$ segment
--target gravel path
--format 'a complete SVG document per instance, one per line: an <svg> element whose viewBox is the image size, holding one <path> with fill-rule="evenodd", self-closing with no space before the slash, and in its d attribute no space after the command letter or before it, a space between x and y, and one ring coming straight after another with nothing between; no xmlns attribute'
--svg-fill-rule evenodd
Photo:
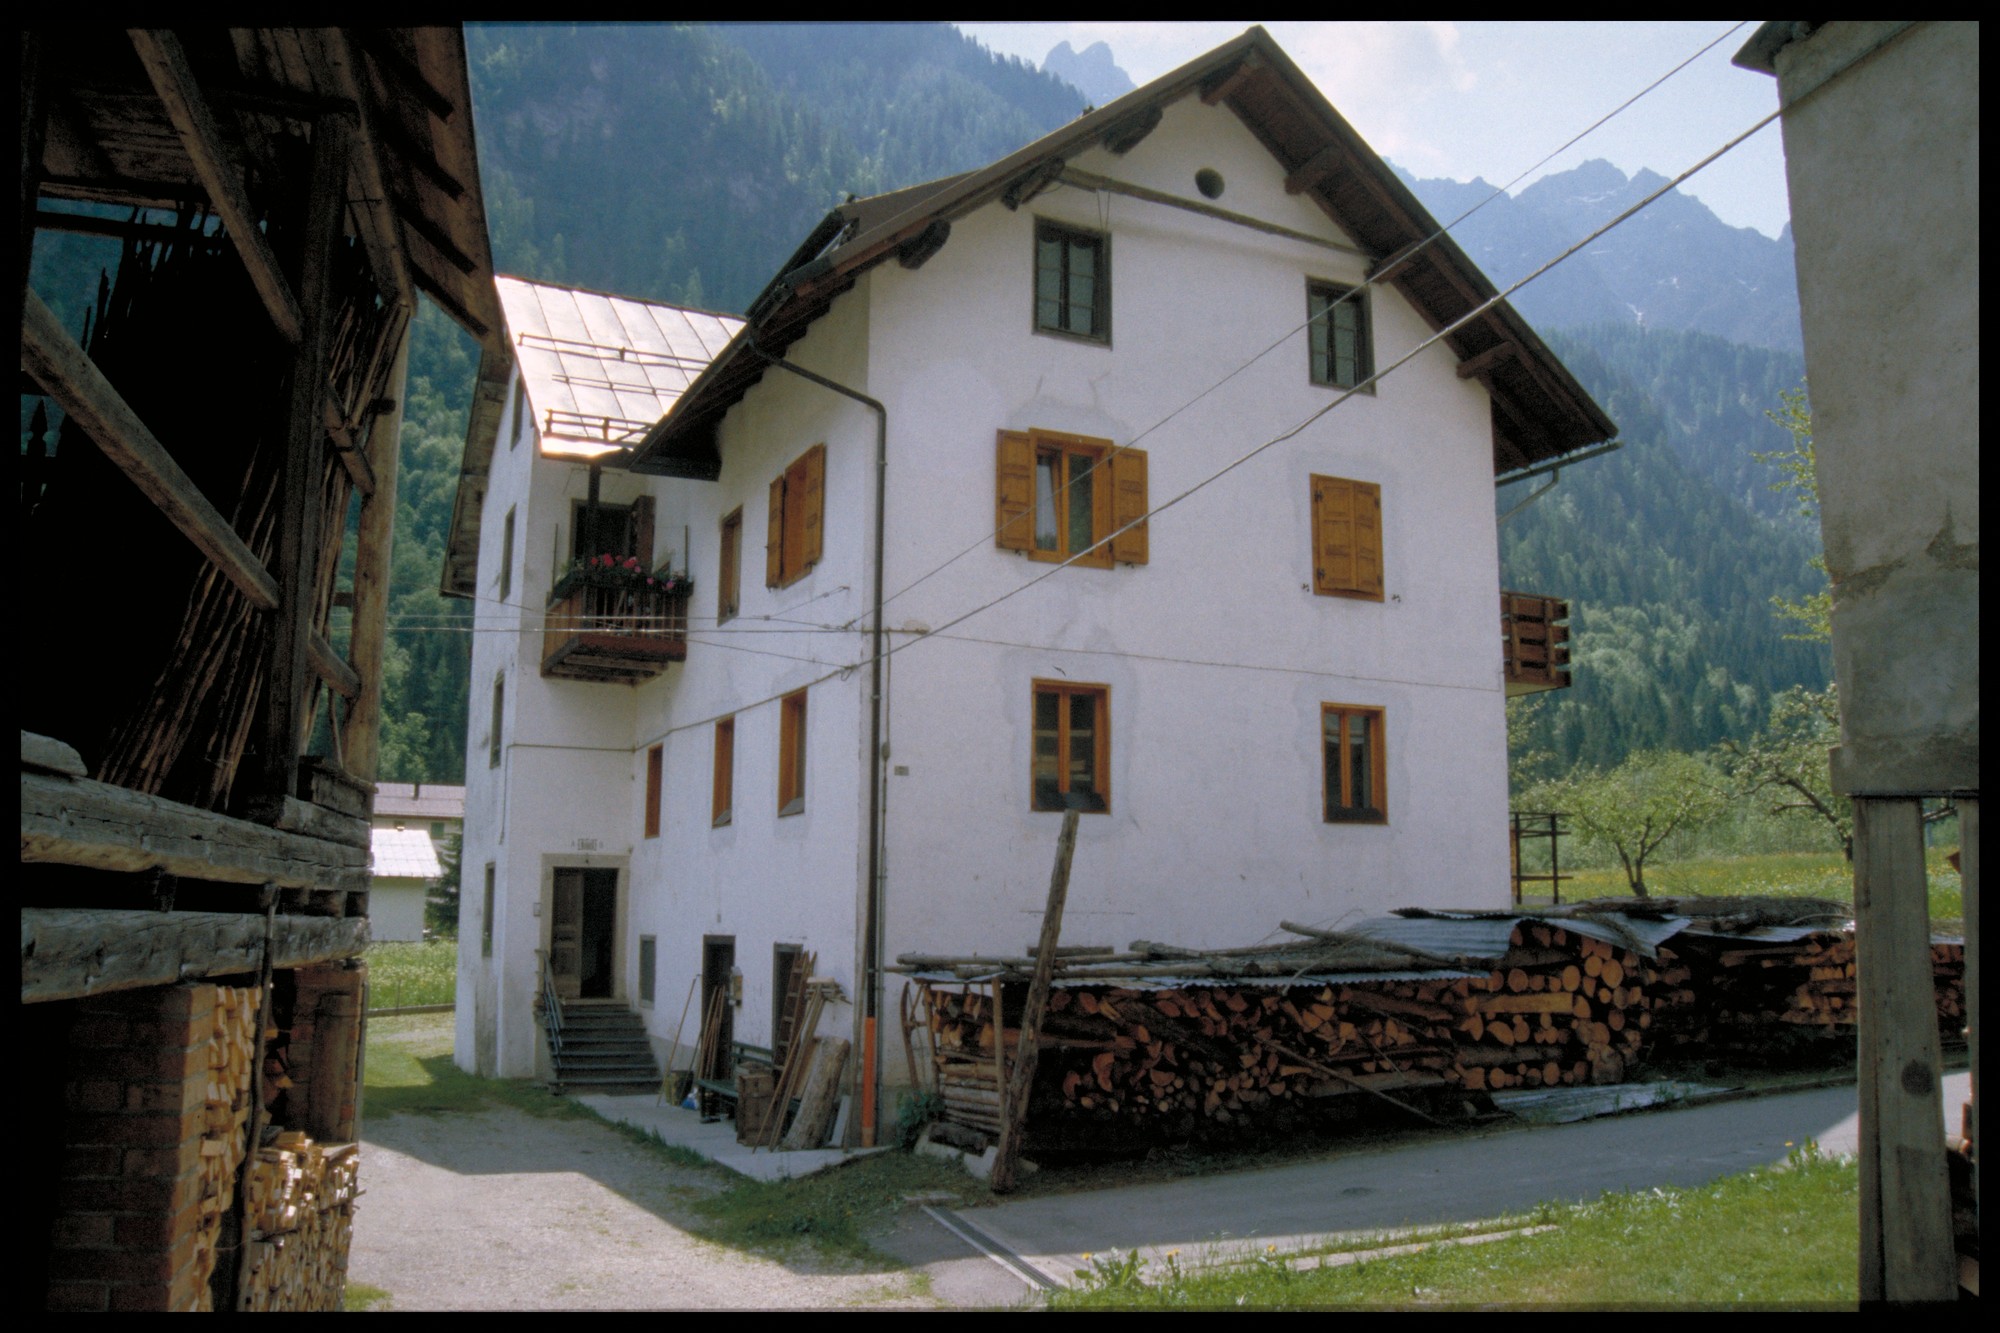
<svg viewBox="0 0 2000 1333"><path fill-rule="evenodd" d="M365 1127L349 1280L391 1293L378 1310L465 1310L936 1308L922 1281L903 1268L839 1271L805 1250L780 1263L703 1241L692 1234L693 1201L723 1187L717 1174L663 1163L595 1119L537 1117L496 1105L476 1114L370 1116Z"/></svg>

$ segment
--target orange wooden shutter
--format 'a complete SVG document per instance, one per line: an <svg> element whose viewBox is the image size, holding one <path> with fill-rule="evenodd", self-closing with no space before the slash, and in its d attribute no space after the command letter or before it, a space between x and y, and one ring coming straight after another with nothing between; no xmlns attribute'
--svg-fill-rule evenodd
<svg viewBox="0 0 2000 1333"><path fill-rule="evenodd" d="M1351 486L1353 497L1354 567L1354 590L1379 600L1384 592L1382 549L1381 489L1378 483L1353 482Z"/></svg>
<svg viewBox="0 0 2000 1333"><path fill-rule="evenodd" d="M778 587L783 580L783 541L785 486L785 476L782 474L770 484L767 535L767 587Z"/></svg>
<svg viewBox="0 0 2000 1333"><path fill-rule="evenodd" d="M1027 551L1033 546L1034 452L1028 433L1003 430L997 433L996 508L997 545L1003 549Z"/></svg>
<svg viewBox="0 0 2000 1333"><path fill-rule="evenodd" d="M826 446L822 443L814 445L804 456L802 498L803 508L803 543L797 567L791 572L796 575L820 561L822 549Z"/></svg>
<svg viewBox="0 0 2000 1333"><path fill-rule="evenodd" d="M1142 520L1128 530L1119 533L1111 541L1112 558L1118 562L1142 564L1148 561L1148 525L1142 518L1148 512L1147 455L1143 450L1127 449L1110 454L1110 486L1112 497L1111 531L1116 532L1135 519Z"/></svg>
<svg viewBox="0 0 2000 1333"><path fill-rule="evenodd" d="M631 508L629 518L630 553L638 558L644 569L653 569L654 521L654 499L649 496L642 496L635 500Z"/></svg>
<svg viewBox="0 0 2000 1333"><path fill-rule="evenodd" d="M1312 480L1315 575L1315 593L1336 593L1353 589L1353 496L1351 483L1341 479L1315 475Z"/></svg>

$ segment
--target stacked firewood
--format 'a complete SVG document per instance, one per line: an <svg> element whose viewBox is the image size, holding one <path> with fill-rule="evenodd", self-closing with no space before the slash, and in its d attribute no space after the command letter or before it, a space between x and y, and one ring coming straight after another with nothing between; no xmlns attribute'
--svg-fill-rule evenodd
<svg viewBox="0 0 2000 1333"><path fill-rule="evenodd" d="M256 1032L260 992L255 988L218 987L208 1039L208 1068L200 1156L201 1191L200 1218L194 1239L200 1308L208 1309L209 1283L217 1263L222 1220L233 1205L237 1175L242 1163L250 1109L251 1075L257 1049Z"/></svg>
<svg viewBox="0 0 2000 1333"><path fill-rule="evenodd" d="M1453 1073L1461 1085L1472 1090L1620 1082L1644 1048L1661 974L1644 955L1554 923L1523 923L1513 928L1509 949L1488 975L1468 986Z"/></svg>
<svg viewBox="0 0 2000 1333"><path fill-rule="evenodd" d="M1011 1050L1018 1046L1019 1030L996 1023L996 997L990 989L924 987L921 992L934 1062L935 1087L944 1102L948 1118L967 1127L998 1135L1000 1128L1001 1067L995 1053L996 1032Z"/></svg>
<svg viewBox="0 0 2000 1333"><path fill-rule="evenodd" d="M317 1143L302 1132L288 1130L260 1149L247 1175L246 1225L251 1258L239 1308L250 1310L327 1311L342 1308L359 1159L357 1143Z"/></svg>
<svg viewBox="0 0 2000 1333"><path fill-rule="evenodd" d="M1852 1040L1858 1020L1856 1004L1857 969L1854 934L1845 930L1817 932L1792 941L1768 943L1693 934L1679 935L1663 953L1663 978L1670 983L1662 1024L1670 1046L1749 1053L1763 1052L1784 1041L1822 1037ZM1940 941L1930 945L1940 1031L1955 1035L1964 1022L1963 944Z"/></svg>

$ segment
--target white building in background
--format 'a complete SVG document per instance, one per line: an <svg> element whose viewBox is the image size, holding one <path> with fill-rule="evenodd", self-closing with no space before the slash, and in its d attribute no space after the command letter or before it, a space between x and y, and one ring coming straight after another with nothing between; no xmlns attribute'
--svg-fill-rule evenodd
<svg viewBox="0 0 2000 1333"><path fill-rule="evenodd" d="M517 378L474 422L473 457L492 461L462 489L446 590L476 599L457 1060L482 1074L529 1075L542 1057L533 1013L544 955L558 993L631 1002L663 1055L695 978L740 986L733 1035L767 1043L786 972L800 949L853 1000L825 1020L854 1041L863 1135L871 1092L904 1079L891 960L900 952L1016 954L1037 935L1061 810L1083 810L1063 941L1121 946L1136 936L1208 947L1256 941L1287 918L1333 924L1400 906L1503 906L1508 892L1506 693L1567 683L1561 648L1521 632L1503 655L1493 485L1600 445L1611 422L1478 271L1261 29L982 170L846 205L828 214L742 319L502 279ZM692 599L573 567L599 555L657 576L692 574Z"/></svg>
<svg viewBox="0 0 2000 1333"><path fill-rule="evenodd" d="M414 941L424 939L426 899L442 882L451 840L462 831L465 788L457 785L381 782L377 786L371 821L371 939L378 941Z"/></svg>

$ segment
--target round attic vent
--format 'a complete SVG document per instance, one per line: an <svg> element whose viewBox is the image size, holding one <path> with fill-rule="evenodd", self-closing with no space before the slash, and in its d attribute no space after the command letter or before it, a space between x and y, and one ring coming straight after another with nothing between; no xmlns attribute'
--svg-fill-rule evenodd
<svg viewBox="0 0 2000 1333"><path fill-rule="evenodd" d="M1195 178L1196 187L1202 195L1210 199L1218 198L1224 193L1225 181L1221 174L1214 169L1205 167L1197 171Z"/></svg>

